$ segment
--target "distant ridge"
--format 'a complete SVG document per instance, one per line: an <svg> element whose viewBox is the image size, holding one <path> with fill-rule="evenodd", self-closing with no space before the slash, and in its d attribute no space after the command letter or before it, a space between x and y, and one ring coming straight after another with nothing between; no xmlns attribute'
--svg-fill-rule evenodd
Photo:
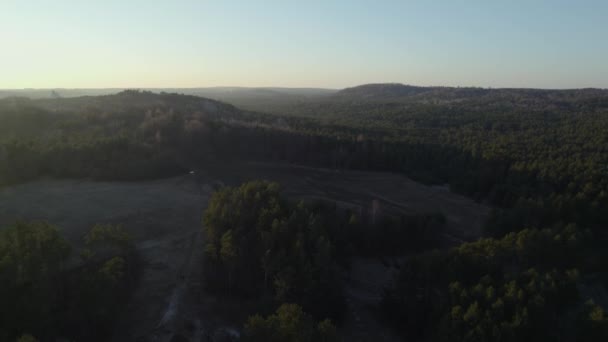
<svg viewBox="0 0 608 342"><path fill-rule="evenodd" d="M375 84L367 84L343 89L332 96L333 99L339 101L360 101L364 102L387 101L394 102L427 101L449 101L471 99L477 98L482 99L486 99L490 98L497 99L515 98L522 99L541 99L577 97L608 97L608 90L593 88L556 90L548 89L518 88L492 88L470 87L447 87L435 86L427 87L408 85L396 83L377 83Z"/></svg>
<svg viewBox="0 0 608 342"><path fill-rule="evenodd" d="M429 92L439 88L437 87L424 87L400 84L401 83L376 83L374 84L368 84L345 88L336 94L337 97L344 96L356 96L369 99L378 98L396 97L411 96Z"/></svg>

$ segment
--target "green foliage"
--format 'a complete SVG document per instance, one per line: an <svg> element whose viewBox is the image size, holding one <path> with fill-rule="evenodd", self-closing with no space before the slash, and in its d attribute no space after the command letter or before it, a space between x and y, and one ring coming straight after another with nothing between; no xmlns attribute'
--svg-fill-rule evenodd
<svg viewBox="0 0 608 342"><path fill-rule="evenodd" d="M126 264L125 260L121 257L116 256L105 262L99 271L101 278L106 280L110 285L114 285L118 283L124 276L126 271Z"/></svg>
<svg viewBox="0 0 608 342"><path fill-rule="evenodd" d="M222 262L229 263L237 257L237 252L235 248L231 229L229 230L222 235L220 242L220 258Z"/></svg>
<svg viewBox="0 0 608 342"><path fill-rule="evenodd" d="M551 332L546 330L559 322L558 313L565 312L565 308L576 300L576 272L568 272L562 273L555 271L540 273L533 268L521 273L516 279L505 279L498 282L489 277L484 277L474 286L466 288L457 282L450 284L449 305L453 307L443 318L443 329L436 337L441 340L478 341L523 341L557 339L556 331Z"/></svg>
<svg viewBox="0 0 608 342"><path fill-rule="evenodd" d="M589 342L594 341L605 341L608 337L608 315L603 308L596 304L591 300L585 303L583 310L579 313L578 322L578 329L576 332L576 340L579 341Z"/></svg>
<svg viewBox="0 0 608 342"><path fill-rule="evenodd" d="M35 283L43 278L48 278L59 271L70 254L70 245L60 236L58 231L55 227L43 222L28 223L18 222L13 226L0 232L0 267L3 283L18 286Z"/></svg>
<svg viewBox="0 0 608 342"><path fill-rule="evenodd" d="M88 251L94 252L95 249L99 249L101 247L108 248L112 248L116 251L125 252L131 252L133 247L132 243L132 239L129 233L124 230L121 225L100 225L96 225L85 235L84 240L86 246L88 250L86 254L91 257L91 255Z"/></svg>
<svg viewBox="0 0 608 342"><path fill-rule="evenodd" d="M61 272L70 254L70 248L68 244L59 234L56 228L45 223L29 223L20 222L0 232L0 300L3 304L0 308L0 337L14 336L18 333L25 331L37 332L52 329L53 322L51 313L57 308L57 302L62 283L57 281L56 275Z"/></svg>
<svg viewBox="0 0 608 342"><path fill-rule="evenodd" d="M204 214L204 222L206 237L206 282L212 289L223 290L242 295L258 295L262 293L270 292L278 302L297 302L313 315L337 317L343 309L341 283L331 237L329 231L330 227L324 224L321 213L303 204L290 205L280 196L278 184L260 181L255 181L244 184L237 188L224 188L213 195Z"/></svg>
<svg viewBox="0 0 608 342"><path fill-rule="evenodd" d="M302 311L301 307L295 304L283 304L277 309L276 313L265 318L259 315L250 316L245 325L244 336L243 340L253 342L306 342L321 341L326 342L339 341L336 330L330 321L326 320L316 323L311 316Z"/></svg>
<svg viewBox="0 0 608 342"><path fill-rule="evenodd" d="M129 270L133 261L129 258L130 254L122 250L116 251L119 255L110 254L98 259L91 258L75 266L75 259L71 258L71 247L61 236L56 228L46 223L38 222L28 223L21 222L0 231L0 300L3 304L0 308L0 340L13 340L24 332L30 332L45 340L53 340L59 337L67 337L92 341L103 340L116 318L116 315L124 305L130 280ZM113 243L114 239L101 239L101 237L125 237L121 234L105 234L109 232L118 233L117 229L96 227L87 235L87 242L95 242L107 251L108 243ZM35 341L31 335L24 334L18 341Z"/></svg>
<svg viewBox="0 0 608 342"><path fill-rule="evenodd" d="M580 232L574 225L542 230L529 229L509 234L501 239L486 239L464 244L447 252L436 252L410 258L402 266L398 276L384 296L383 307L388 319L404 334L414 338L453 339L465 341L507 341L554 340L565 331L555 326L572 329L572 321L565 325L559 319L574 307L579 297L576 285L579 280L579 271L571 269L581 264L580 257L584 244L585 234Z"/></svg>
<svg viewBox="0 0 608 342"><path fill-rule="evenodd" d="M36 338L29 334L25 334L21 336L15 341L18 342L38 342L38 340Z"/></svg>

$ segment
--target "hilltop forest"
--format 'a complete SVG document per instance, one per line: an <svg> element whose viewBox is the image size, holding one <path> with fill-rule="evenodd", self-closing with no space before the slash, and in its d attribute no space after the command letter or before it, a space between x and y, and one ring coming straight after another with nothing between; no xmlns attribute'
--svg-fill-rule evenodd
<svg viewBox="0 0 608 342"><path fill-rule="evenodd" d="M272 295L276 302L267 316L255 315L246 322L244 338L252 341L279 340L305 335L303 341L334 340L344 307L339 270L365 241L376 241L368 255L408 254L380 303L385 321L406 340L517 341L599 341L608 338L607 298L590 294L605 293L608 282L608 255L605 248L608 238L608 91L595 89L559 90L417 87L395 84L363 85L299 101L278 102L275 106L265 104L265 114L197 96L129 90L113 95L47 99L10 98L0 99L0 187L43 178L71 178L126 181L176 176L217 161L243 160L283 162L325 168L397 172L428 185L447 185L450 190L493 207L479 240L431 252L432 244L416 249L417 241L427 241L421 229L436 227L442 218L404 218L372 236L363 236L359 228L369 224L352 212L343 212L325 204L292 203L283 198L275 183L255 182L217 191L204 214L206 275L210 289L221 290L232 296ZM2 268L12 254L11 231L0 237L0 276L13 277ZM78 275L65 275L70 279L49 286L80 286ZM302 331L281 331L295 317ZM61 247L55 263L67 259L67 249ZM401 236L392 225L407 227ZM36 332L32 325L19 332ZM14 330L1 333L15 337Z"/></svg>

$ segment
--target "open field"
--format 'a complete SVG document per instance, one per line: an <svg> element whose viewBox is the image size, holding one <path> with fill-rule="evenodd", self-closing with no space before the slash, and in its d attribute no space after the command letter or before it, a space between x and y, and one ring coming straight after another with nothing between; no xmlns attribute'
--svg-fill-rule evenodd
<svg viewBox="0 0 608 342"><path fill-rule="evenodd" d="M458 240L471 240L480 236L483 223L489 212L489 207L448 191L447 187L435 186L427 186L416 182L400 174L380 172L354 171L346 171L281 164L257 163L240 163L229 168L213 165L201 171L206 178L221 179L224 183L235 184L254 179L264 179L279 182L287 196L292 198L321 199L333 201L339 205L362 211L369 211L373 202L377 202L378 212L388 214L408 214L442 212L447 218L447 234Z"/></svg>
<svg viewBox="0 0 608 342"><path fill-rule="evenodd" d="M134 295L125 320L129 322L118 329L124 332L117 339L131 342L138 336L157 335L158 325L171 304L171 296L181 296L178 284L185 265L189 265L189 250L195 250L192 244L195 240L200 243L200 218L210 192L201 193L194 182L186 183L173 179L159 181L130 183L75 181L39 181L0 190L0 224L4 226L18 219L35 220L45 220L59 227L64 235L76 246L80 245L82 237L96 223L119 223L133 236L144 263L140 286Z"/></svg>
<svg viewBox="0 0 608 342"><path fill-rule="evenodd" d="M202 251L201 216L214 187L224 184L233 185L252 179L265 179L281 183L285 194L293 198L324 199L336 201L339 205L366 211L375 200L380 211L390 213L442 212L447 217L447 233L454 238L466 240L479 236L482 222L487 215L489 208L441 188L424 186L399 175L386 173L330 170L279 164L255 163L241 163L237 165L211 165L191 175L156 181L123 183L64 180L39 181L6 188L0 190L0 225L5 226L19 219L30 220L45 220L60 227L64 235L76 245L87 231L96 223L120 223L133 236L144 264L141 282L130 304L115 340L168 341L177 332L192 340L199 340L210 327L222 325L221 317L214 317L209 310L215 300L199 292ZM369 272L368 261L363 260L354 265L353 282L348 288L349 306L353 308L352 317L347 317L347 329L357 329L365 325L365 320L374 320L372 315L363 311L389 277L370 276L377 280L372 286L365 282Z"/></svg>

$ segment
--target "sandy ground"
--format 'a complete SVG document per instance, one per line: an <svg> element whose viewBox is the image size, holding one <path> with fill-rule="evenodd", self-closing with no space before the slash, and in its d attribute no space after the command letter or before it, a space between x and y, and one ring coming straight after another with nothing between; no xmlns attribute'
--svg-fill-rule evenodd
<svg viewBox="0 0 608 342"><path fill-rule="evenodd" d="M69 240L78 246L82 237L95 223L119 223L133 235L144 264L141 281L117 330L114 341L169 341L177 333L193 341L200 341L214 327L226 325L209 310L222 301L200 293L201 254L203 241L201 215L214 188L222 184L233 185L252 179L265 179L281 183L285 194L293 198L329 199L343 206L366 211L374 200L382 213L400 213L441 212L446 216L448 233L456 240L468 240L479 236L482 223L489 211L487 207L439 187L429 187L414 182L403 176L389 173L338 171L280 164L256 163L241 163L237 165L210 165L191 175L149 182L102 182L59 180L37 181L0 190L0 226L5 226L17 220L45 220L58 226ZM382 288L390 278L391 270L376 260L357 259L353 266L352 279L347 288L349 312L344 329L345 337L352 341L385 340L394 339L378 323L371 307L378 300Z"/></svg>

